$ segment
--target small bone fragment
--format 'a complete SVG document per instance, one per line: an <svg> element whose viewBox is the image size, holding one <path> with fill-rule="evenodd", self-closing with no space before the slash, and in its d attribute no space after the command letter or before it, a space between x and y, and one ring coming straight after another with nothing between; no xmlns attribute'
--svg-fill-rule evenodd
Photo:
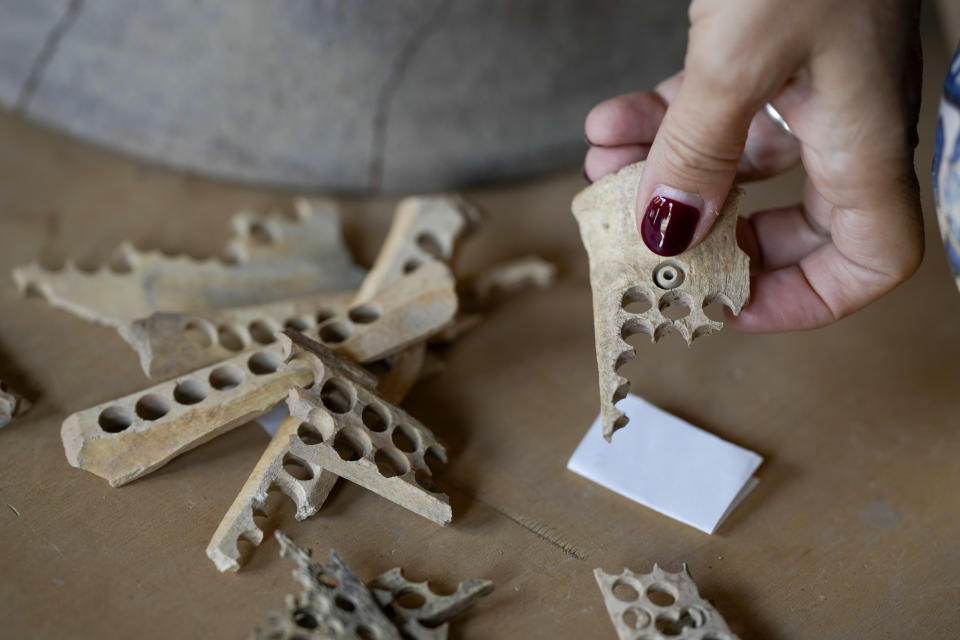
<svg viewBox="0 0 960 640"><path fill-rule="evenodd" d="M27 411L32 406L31 403L21 396L8 386L6 382L0 379L0 428L6 425L15 417L21 415Z"/></svg>
<svg viewBox="0 0 960 640"><path fill-rule="evenodd" d="M157 251L140 252L128 244L122 245L112 259L92 273L85 272L68 262L62 270L46 270L35 262L15 269L12 277L22 293L38 292L53 306L64 309L94 323L119 328L157 312L197 313L219 308L253 305L315 293L319 291L352 289L360 284L364 271L354 264L342 242L339 211L333 201L300 199L296 201L297 217L293 220L278 213L262 215L239 213L231 221L233 236L225 251L225 259L196 260L188 256L168 257Z"/></svg>
<svg viewBox="0 0 960 640"><path fill-rule="evenodd" d="M599 180L582 191L574 198L572 206L589 259L595 323L595 335L604 437L609 440L615 430L627 425L628 418L614 405L629 392L630 382L618 373L618 369L634 358L637 352L624 339L636 333L648 334L654 343L672 330L677 330L689 344L696 338L719 330L723 324L707 317L703 310L705 304L720 300L737 315L749 298L749 259L736 243L737 204L741 195L739 188L732 190L708 236L693 249L671 258L663 258L648 250L636 230L634 213L637 188L644 164L637 162ZM686 315L673 320L663 313L670 306L687 307ZM642 310L632 308L640 304L649 308Z"/></svg>
<svg viewBox="0 0 960 640"><path fill-rule="evenodd" d="M479 598L488 594L493 590L493 583L487 580L469 579L460 583L453 594L445 595L437 595L429 587L428 582L413 582L404 577L401 569L397 567L386 572L373 581L370 586L374 596L380 605L392 618L405 637L421 640L445 640L448 632L448 621L454 616L464 610ZM424 602L418 607L412 608L395 603L396 599L413 592L423 598Z"/></svg>
<svg viewBox="0 0 960 640"><path fill-rule="evenodd" d="M554 281L556 276L556 269L555 265L537 256L528 256L506 262L493 267L477 276L472 283L471 290L472 298L479 303L491 298L495 295L505 295L514 294L532 288L541 289L549 287Z"/></svg>
<svg viewBox="0 0 960 640"><path fill-rule="evenodd" d="M121 327L118 332L138 353L143 370L151 378L167 379L219 361L244 351L273 342L275 332L284 326L301 330L310 330L345 309L354 292L333 291L318 293L290 300L218 310L199 314L157 312Z"/></svg>
<svg viewBox="0 0 960 640"><path fill-rule="evenodd" d="M291 415L313 426L323 441L309 445L291 440L290 453L316 474L323 470L331 471L439 524L449 524L452 514L447 496L436 490L427 459L446 462L446 451L428 429L400 408L391 404L372 390L335 373L342 358L330 352L324 355L324 345L314 344L307 351L300 344L293 347L294 356L312 363L317 381L310 389L295 387L290 390L287 402ZM309 338L300 338L300 343L309 342Z"/></svg>
<svg viewBox="0 0 960 640"><path fill-rule="evenodd" d="M599 568L595 569L594 574L603 596L606 607L620 640L704 640L738 640L717 611L710 603L700 597L698 589L684 563L681 573L666 573L655 564L650 574L637 574L626 568L620 575L609 575ZM661 602L672 600L670 605L658 604L651 599L650 593L663 593L657 600Z"/></svg>
<svg viewBox="0 0 960 640"><path fill-rule="evenodd" d="M297 478L283 467L288 457L291 438L295 438L302 421L288 416L280 426L214 534L205 552L221 572L238 570L243 561L238 546L239 539L244 538L255 546L261 544L264 534L254 519L255 512L265 508L269 489L275 484L296 504L296 519L302 520L316 513L329 494L338 478L335 474L322 470L318 473L311 473L305 479ZM294 462L301 470L306 468Z"/></svg>
<svg viewBox="0 0 960 640"><path fill-rule="evenodd" d="M375 638L379 640L400 640L400 633L382 612L368 589L343 561L335 551L331 551L329 564L322 564L312 561L309 553L295 546L290 539L278 530L274 535L281 547L281 556L293 559L297 565L293 572L294 578L305 587L299 598L287 597L285 612L271 614L266 627L258 630L251 636L251 640L293 640L306 637L339 640L362 638Z"/></svg>
<svg viewBox="0 0 960 640"><path fill-rule="evenodd" d="M281 400L293 384L308 385L312 380L313 370L297 359L285 365L289 343L278 342L253 352L240 354L218 364L194 371L190 374L71 415L63 422L61 435L69 464L104 478L113 486L123 485L162 466L174 457L264 413Z"/></svg>

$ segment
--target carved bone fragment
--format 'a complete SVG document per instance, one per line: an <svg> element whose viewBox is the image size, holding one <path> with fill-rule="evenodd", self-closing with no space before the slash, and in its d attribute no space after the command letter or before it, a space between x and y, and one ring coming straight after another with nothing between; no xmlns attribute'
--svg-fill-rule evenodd
<svg viewBox="0 0 960 640"><path fill-rule="evenodd" d="M428 582L413 582L404 577L401 569L397 566L381 575L370 584L374 596L382 608L388 613L405 636L417 640L443 640L447 637L449 620L472 604L479 598L488 594L493 590L493 583L487 580L469 579L460 583L454 593L447 595L437 595L430 588ZM405 606L400 600L409 594L414 594L422 598L423 603L416 607Z"/></svg>
<svg viewBox="0 0 960 640"><path fill-rule="evenodd" d="M162 466L174 457L264 413L281 400L292 385L310 385L313 370L298 359L284 364L290 343L277 342L250 353L240 354L221 363L197 370L187 375L71 415L63 423L60 433L69 463L104 478L113 486L123 485Z"/></svg>
<svg viewBox="0 0 960 640"><path fill-rule="evenodd" d="M626 568L620 575L611 575L598 568L594 572L607 609L620 640L666 640L671 637L680 640L738 640L717 611L710 603L700 597L698 589L684 563L682 571L677 573L667 573L655 565L649 574L637 574Z"/></svg>
<svg viewBox="0 0 960 640"><path fill-rule="evenodd" d="M323 345L315 344L306 349L297 344L293 355L313 363L316 383L308 389L296 387L290 390L287 402L291 415L313 426L323 440L311 445L291 439L291 453L317 473L323 469L331 471L439 524L448 525L452 516L447 496L436 490L429 462L446 462L446 451L428 429L400 408L389 403L375 392L336 373L340 358L331 352L325 356ZM301 344L311 342L306 338L300 338Z"/></svg>
<svg viewBox="0 0 960 640"><path fill-rule="evenodd" d="M322 564L312 561L308 552L296 547L288 537L279 531L274 534L281 547L281 556L293 559L297 565L292 574L305 588L299 598L287 598L285 612L271 614L267 627L252 634L252 640L292 640L299 638L336 639L375 638L379 640L400 640L401 635L380 609L369 590L347 566L335 551L331 551L330 563Z"/></svg>
<svg viewBox="0 0 960 640"><path fill-rule="evenodd" d="M0 379L0 428L6 425L15 417L21 415L31 408L31 403L21 396L8 386L6 382Z"/></svg>
<svg viewBox="0 0 960 640"><path fill-rule="evenodd" d="M139 252L128 244L122 245L108 264L92 273L82 271L69 262L59 271L48 270L34 263L15 269L12 276L20 292L41 294L51 304L97 324L119 328L157 312L195 313L219 308L252 305L310 294L319 291L352 289L360 284L364 271L355 265L342 243L339 212L333 201L300 199L296 201L297 217L292 220L278 213L263 215L239 213L232 220L233 237L225 250L225 258L196 260L188 256L167 257L159 252Z"/></svg>
<svg viewBox="0 0 960 640"><path fill-rule="evenodd" d="M517 293L531 288L542 289L549 287L554 281L556 277L556 269L555 265L537 256L526 256L497 265L477 276L473 281L470 291L473 299L478 303L488 300L497 295L508 295Z"/></svg>
<svg viewBox="0 0 960 640"><path fill-rule="evenodd" d="M599 180L574 197L572 206L589 259L595 323L595 334L604 436L609 440L615 430L626 425L628 418L613 405L628 394L629 382L617 370L636 356L635 350L624 340L635 333L648 334L654 343L672 330L678 331L689 344L696 338L719 330L723 324L707 317L702 307L718 300L738 314L749 298L749 259L736 243L736 208L741 192L737 189L732 190L709 235L694 248L672 258L659 257L647 248L635 229L635 200L643 164L637 163ZM686 313L675 320L664 313L671 307L686 308Z"/></svg>

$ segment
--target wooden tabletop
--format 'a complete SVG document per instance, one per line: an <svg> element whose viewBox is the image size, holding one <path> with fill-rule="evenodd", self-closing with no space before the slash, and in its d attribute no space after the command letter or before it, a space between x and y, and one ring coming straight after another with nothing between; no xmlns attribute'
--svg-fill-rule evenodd
<svg viewBox="0 0 960 640"><path fill-rule="evenodd" d="M466 194L490 213L488 223L466 248L461 265L465 274L516 256L536 253L557 263L562 276L554 287L505 300L443 354L447 370L417 386L404 406L447 443L451 460L438 479L452 499L454 523L445 529L343 480L319 515L297 523L288 504L271 523L323 558L333 547L364 580L394 566L447 587L468 576L492 579L497 589L456 620L453 638L615 637L591 571L649 570L654 562L674 572L686 562L702 590L742 638L954 637L960 621L960 296L949 275L935 228L928 180L937 95L945 70L942 56L929 56L918 165L928 223L928 255L918 275L880 302L829 329L758 337L727 330L686 347L677 335L641 348L627 371L636 393L695 424L764 456L758 487L712 537L639 506L565 470L566 461L599 409L586 260L568 204L583 182L573 173L513 186L472 190ZM181 456L146 478L119 489L66 463L58 431L67 414L148 386L132 350L115 333L18 295L6 274L0 281L0 374L37 401L32 411L0 431L0 619L9 637L80 638L234 638L246 635L297 588L272 539L257 548L241 573L221 575L204 554L205 545L269 440L256 424L245 425ZM216 253L227 237L226 220L238 207L288 206L289 194L204 180L137 163L0 114L0 274L39 255L49 262L69 256L96 263L125 238L144 248L204 255ZM347 241L360 263L369 265L387 229L394 199L345 199ZM749 189L746 210L795 201L802 176L796 173Z"/></svg>

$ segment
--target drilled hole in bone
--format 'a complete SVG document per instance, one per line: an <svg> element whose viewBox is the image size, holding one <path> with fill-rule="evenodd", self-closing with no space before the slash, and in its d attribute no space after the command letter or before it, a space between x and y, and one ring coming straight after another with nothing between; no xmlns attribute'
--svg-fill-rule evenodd
<svg viewBox="0 0 960 640"><path fill-rule="evenodd" d="M297 479L303 481L310 480L314 477L314 473L305 462L287 453L283 459L283 468L288 474Z"/></svg>
<svg viewBox="0 0 960 640"><path fill-rule="evenodd" d="M308 422L302 422L299 426L297 432L298 438L306 445L314 445L322 443L324 439L322 434L318 429Z"/></svg>
<svg viewBox="0 0 960 640"><path fill-rule="evenodd" d="M688 613L684 612L679 619L674 620L665 616L657 616L655 623L655 627L659 632L665 636L677 636L682 635L685 627L693 627L693 622Z"/></svg>
<svg viewBox="0 0 960 640"><path fill-rule="evenodd" d="M709 614L703 608L696 606L691 606L684 610L684 614L688 615L691 622L690 626L694 628L699 628L705 625ZM705 640L711 640L712 635L702 639Z"/></svg>
<svg viewBox="0 0 960 640"><path fill-rule="evenodd" d="M686 317L690 312L690 308L680 296L668 293L661 297L659 304L659 311L667 318L675 321Z"/></svg>
<svg viewBox="0 0 960 640"><path fill-rule="evenodd" d="M342 459L349 462L355 461L366 456L370 452L371 444L367 436L361 433L356 427L348 426L337 433L334 439L333 447Z"/></svg>
<svg viewBox="0 0 960 640"><path fill-rule="evenodd" d="M410 258L404 263L403 268L403 273L408 274L413 272L417 270L423 264L422 261L417 258Z"/></svg>
<svg viewBox="0 0 960 640"><path fill-rule="evenodd" d="M398 424L394 429L392 433L392 440L395 446L402 451L409 453L415 452L419 445L419 435L410 427L403 424Z"/></svg>
<svg viewBox="0 0 960 640"><path fill-rule="evenodd" d="M647 627L651 621L650 615L645 611L635 607L631 607L624 611L622 615L622 619L625 625L634 630L639 630Z"/></svg>
<svg viewBox="0 0 960 640"><path fill-rule="evenodd" d="M711 320L718 322L724 322L725 320L724 304L718 296L710 296L704 300L702 308L705 315Z"/></svg>
<svg viewBox="0 0 960 640"><path fill-rule="evenodd" d="M355 605L352 600L347 597L343 595L338 594L335 598L334 602L337 607L347 612L351 612L355 609Z"/></svg>
<svg viewBox="0 0 960 640"><path fill-rule="evenodd" d="M625 292L622 298L621 303L622 308L629 313L634 314L640 314L644 313L650 309L652 305L651 299L644 289L637 287L632 287Z"/></svg>
<svg viewBox="0 0 960 640"><path fill-rule="evenodd" d="M310 321L302 316L294 316L287 318L284 322L284 326L285 328L297 331L305 331L310 328L311 324Z"/></svg>
<svg viewBox="0 0 960 640"><path fill-rule="evenodd" d="M625 581L619 579L613 585L612 594L619 600L625 602L634 602L639 598L639 594L635 588Z"/></svg>
<svg viewBox="0 0 960 640"><path fill-rule="evenodd" d="M315 315L315 321L317 324L321 324L334 317L336 314L333 310L324 308L318 310Z"/></svg>
<svg viewBox="0 0 960 640"><path fill-rule="evenodd" d="M315 575L315 581L322 586L334 589L338 587L339 583L338 579L333 575L320 570L319 569Z"/></svg>
<svg viewBox="0 0 960 640"><path fill-rule="evenodd" d="M305 629L314 629L318 626L318 622L312 613L303 609L294 610L293 617L294 623L298 626Z"/></svg>
<svg viewBox="0 0 960 640"><path fill-rule="evenodd" d="M659 585L652 585L647 589L646 594L647 598L654 604L661 607L670 607L676 600L674 595L668 591L666 587Z"/></svg>
<svg viewBox="0 0 960 640"><path fill-rule="evenodd" d="M376 635L371 628L365 625L361 624L355 628L355 632L356 636L362 640L378 640Z"/></svg>
<svg viewBox="0 0 960 640"><path fill-rule="evenodd" d="M150 421L156 420L162 417L168 413L170 409L170 404L166 399L156 394L151 393L140 398L136 404L135 409L136 413L140 418Z"/></svg>
<svg viewBox="0 0 960 640"><path fill-rule="evenodd" d="M191 345L197 348L204 349L208 348L213 345L210 333L204 328L204 324L191 321L186 324L184 328L184 337Z"/></svg>
<svg viewBox="0 0 960 640"><path fill-rule="evenodd" d="M245 346L245 341L243 336L238 328L231 325L226 324L220 326L217 331L219 344L230 351L241 351Z"/></svg>
<svg viewBox="0 0 960 640"><path fill-rule="evenodd" d="M422 595L411 590L403 590L394 600L394 604L406 609L414 610L422 607L426 601Z"/></svg>
<svg viewBox="0 0 960 640"><path fill-rule="evenodd" d="M441 260L445 257L445 253L439 240L433 232L429 231L424 231L417 235L416 242L418 247L426 253L435 259Z"/></svg>
<svg viewBox="0 0 960 640"><path fill-rule="evenodd" d="M324 342L334 344L341 343L347 340L352 334L352 328L347 324L341 321L332 321L322 326L319 332L320 339Z"/></svg>
<svg viewBox="0 0 960 640"><path fill-rule="evenodd" d="M392 447L379 450L376 454L374 460L381 475L387 478L404 475L409 471L410 467L409 462L404 455Z"/></svg>
<svg viewBox="0 0 960 640"><path fill-rule="evenodd" d="M344 414L352 410L355 404L355 399L352 388L342 381L335 378L331 378L325 382L320 391L320 397L323 404L329 411L339 414Z"/></svg>
<svg viewBox="0 0 960 640"><path fill-rule="evenodd" d="M250 237L258 244L270 244L273 239L271 234L267 226L264 222L257 220L250 222L249 229Z"/></svg>
<svg viewBox="0 0 960 640"><path fill-rule="evenodd" d="M364 425L373 432L383 432L389 427L389 419L384 409L377 405L373 404L369 404L362 410L361 417Z"/></svg>
<svg viewBox="0 0 960 640"><path fill-rule="evenodd" d="M422 470L417 470L414 477L417 484L427 491L435 493L437 492L437 487L434 479L430 473Z"/></svg>
<svg viewBox="0 0 960 640"><path fill-rule="evenodd" d="M215 389L225 391L236 387L242 382L244 375L242 371L236 365L223 365L216 368L210 373L209 378L210 385Z"/></svg>
<svg viewBox="0 0 960 640"><path fill-rule="evenodd" d="M436 475L446 461L445 455L441 453L440 449L434 445L429 447L428 447L424 454L424 461L430 470L432 474Z"/></svg>
<svg viewBox="0 0 960 640"><path fill-rule="evenodd" d="M457 583L450 583L441 579L437 581L429 581L427 585L428 589L435 594L441 596L453 595L458 589Z"/></svg>
<svg viewBox="0 0 960 640"><path fill-rule="evenodd" d="M660 288L666 290L674 289L682 285L685 279L685 273L682 267L679 263L672 261L665 261L656 266L653 272L653 282Z"/></svg>
<svg viewBox="0 0 960 640"><path fill-rule="evenodd" d="M270 320L257 320L249 323L248 330L252 338L257 342L264 345L272 343L276 340L275 332L277 331L277 327Z"/></svg>
<svg viewBox="0 0 960 640"><path fill-rule="evenodd" d="M255 353L248 359L247 364L250 371L256 375L264 375L274 373L279 369L283 362L283 358L279 353L272 351L260 351Z"/></svg>
<svg viewBox="0 0 960 640"><path fill-rule="evenodd" d="M99 415L98 422L102 430L109 433L120 433L132 424L134 418L132 413L126 408L115 405L103 410Z"/></svg>
<svg viewBox="0 0 960 640"><path fill-rule="evenodd" d="M382 312L378 304L370 303L355 307L349 310L348 316L351 321L358 324L366 324L373 323L381 317Z"/></svg>
<svg viewBox="0 0 960 640"><path fill-rule="evenodd" d="M185 405L190 405L198 403L204 400L207 396L208 391L206 385L199 381L195 380L184 380L176 385L173 392L174 400L180 404Z"/></svg>

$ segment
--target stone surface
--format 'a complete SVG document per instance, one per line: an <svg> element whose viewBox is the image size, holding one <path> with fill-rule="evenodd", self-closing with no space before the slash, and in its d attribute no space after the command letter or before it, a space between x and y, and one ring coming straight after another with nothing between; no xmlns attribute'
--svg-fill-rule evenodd
<svg viewBox="0 0 960 640"><path fill-rule="evenodd" d="M77 4L75 19L61 24L68 3L61 0L3 0L0 54L0 102L36 120L130 154L212 176L312 189L415 191L536 173L580 162L583 118L594 103L617 93L648 87L681 67L686 30L685 2L506 0L397 0L390 2L282 2L168 0L164 2L89 0ZM17 100L29 72L35 65L43 69L28 100ZM45 59L40 53L51 32L56 33Z"/></svg>

